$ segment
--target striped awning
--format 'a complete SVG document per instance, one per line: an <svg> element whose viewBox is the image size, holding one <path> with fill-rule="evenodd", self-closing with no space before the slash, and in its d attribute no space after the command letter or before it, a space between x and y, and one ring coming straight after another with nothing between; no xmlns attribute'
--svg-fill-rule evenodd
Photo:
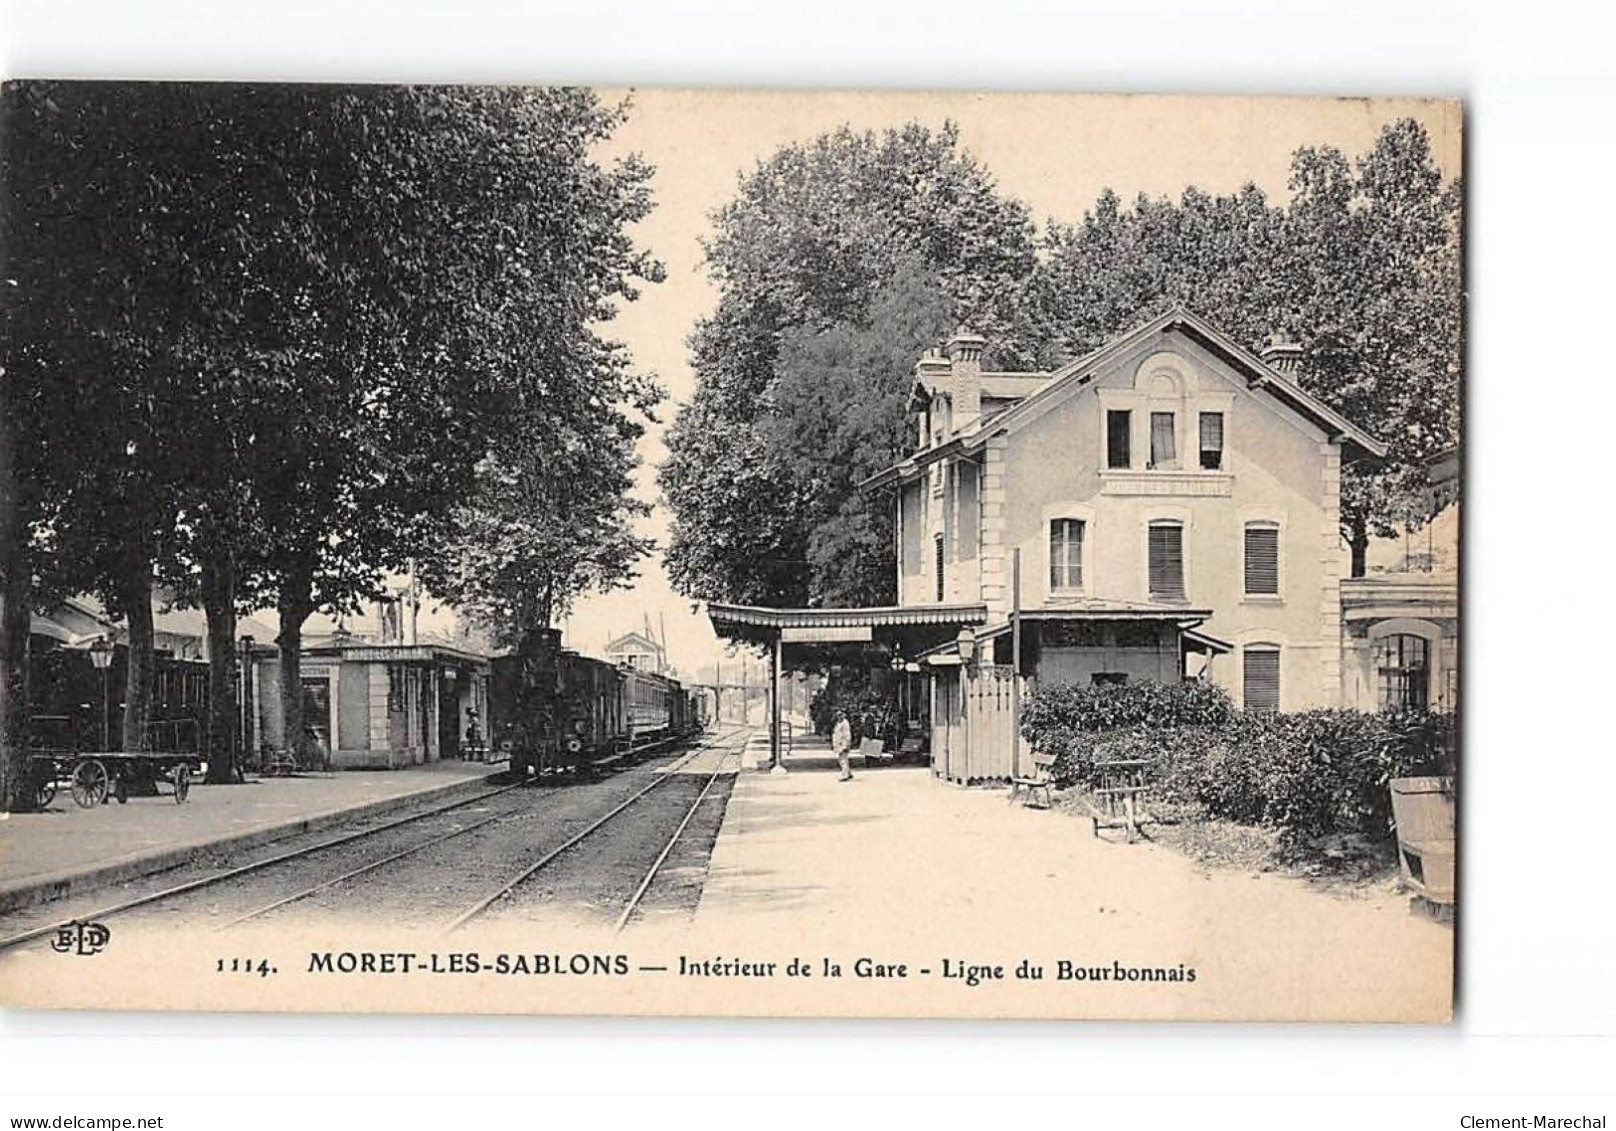
<svg viewBox="0 0 1616 1131"><path fill-rule="evenodd" d="M725 628L800 628L944 626L960 627L987 623L986 604L938 604L860 608L778 608L710 603L706 611L717 633L727 635Z"/></svg>

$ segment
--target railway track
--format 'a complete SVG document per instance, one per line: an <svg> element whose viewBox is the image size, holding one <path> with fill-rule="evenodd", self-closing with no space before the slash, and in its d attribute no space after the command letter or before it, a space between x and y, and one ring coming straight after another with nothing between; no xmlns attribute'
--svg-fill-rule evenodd
<svg viewBox="0 0 1616 1131"><path fill-rule="evenodd" d="M624 905L612 928L613 933L619 933L633 920L669 858L733 758L738 760L740 747L731 740L744 731L734 731L723 738L695 751L659 775L657 779L617 805L568 839L527 865L458 914L443 930L444 936L457 932L506 900L546 869L552 866L651 794L678 778L678 771L701 755L722 747L714 768Z"/></svg>
<svg viewBox="0 0 1616 1131"><path fill-rule="evenodd" d="M277 866L298 862L495 799L523 788L524 783L512 783L455 801L266 857L213 874L178 883L0 938L0 952L48 937L77 922L101 922L206 890L223 886ZM459 824L376 859L319 880L238 915L215 928L223 931L255 920L509 818L520 811L512 809ZM663 773L649 786L634 795L635 800L660 785L679 767L734 735L703 743ZM622 804L612 810L612 816L628 806Z"/></svg>
<svg viewBox="0 0 1616 1131"><path fill-rule="evenodd" d="M638 912L645 897L688 827L710 795L729 758L739 756L738 751L727 751L720 758L716 767L638 886L614 925L613 932L620 933Z"/></svg>

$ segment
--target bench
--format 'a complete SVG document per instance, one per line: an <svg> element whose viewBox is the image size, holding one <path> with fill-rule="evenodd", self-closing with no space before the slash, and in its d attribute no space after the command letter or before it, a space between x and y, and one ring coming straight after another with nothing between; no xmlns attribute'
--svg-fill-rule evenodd
<svg viewBox="0 0 1616 1131"><path fill-rule="evenodd" d="M1030 805L1040 790L1045 798L1043 808L1052 808L1053 767L1057 759L1056 755L1034 751L1032 755L1033 773L1027 776L1012 776L1009 800L1012 805L1018 796L1023 797L1023 805Z"/></svg>
<svg viewBox="0 0 1616 1131"><path fill-rule="evenodd" d="M863 759L866 765L874 763L892 757L884 751L883 742L879 739L867 737L860 740L857 751L858 755Z"/></svg>
<svg viewBox="0 0 1616 1131"><path fill-rule="evenodd" d="M290 749L282 747L271 747L266 745L262 748L259 775L267 777L292 776L298 773L299 768L295 755Z"/></svg>
<svg viewBox="0 0 1616 1131"><path fill-rule="evenodd" d="M1141 804L1152 788L1147 779L1151 762L1140 759L1111 759L1095 761L1096 785L1092 791L1099 804L1091 805L1092 833L1098 839L1101 828L1120 828L1125 830L1127 844L1145 836L1141 825L1152 819L1141 814Z"/></svg>

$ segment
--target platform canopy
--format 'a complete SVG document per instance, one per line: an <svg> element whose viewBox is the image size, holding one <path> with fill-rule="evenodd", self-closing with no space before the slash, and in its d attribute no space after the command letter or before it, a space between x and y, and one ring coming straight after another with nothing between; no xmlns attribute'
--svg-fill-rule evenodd
<svg viewBox="0 0 1616 1131"><path fill-rule="evenodd" d="M986 604L939 604L858 608L777 608L711 603L706 610L716 633L723 639L754 644L819 645L869 643L880 644L910 655L955 637L962 628L983 625L987 620Z"/></svg>
<svg viewBox="0 0 1616 1131"><path fill-rule="evenodd" d="M771 655L771 686L769 716L771 758L776 772L783 772L780 719L780 680L786 648L882 647L902 656L914 656L987 622L986 604L938 604L860 608L779 608L709 603L706 610L717 636L730 641L767 646Z"/></svg>

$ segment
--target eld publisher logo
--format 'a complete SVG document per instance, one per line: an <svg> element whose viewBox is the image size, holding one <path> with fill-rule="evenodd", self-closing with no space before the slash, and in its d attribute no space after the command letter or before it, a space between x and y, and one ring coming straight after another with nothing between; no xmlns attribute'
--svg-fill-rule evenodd
<svg viewBox="0 0 1616 1131"><path fill-rule="evenodd" d="M65 954L70 953L85 956L95 955L105 948L111 937L110 929L102 923L75 921L57 929L56 934L50 945L56 952Z"/></svg>

